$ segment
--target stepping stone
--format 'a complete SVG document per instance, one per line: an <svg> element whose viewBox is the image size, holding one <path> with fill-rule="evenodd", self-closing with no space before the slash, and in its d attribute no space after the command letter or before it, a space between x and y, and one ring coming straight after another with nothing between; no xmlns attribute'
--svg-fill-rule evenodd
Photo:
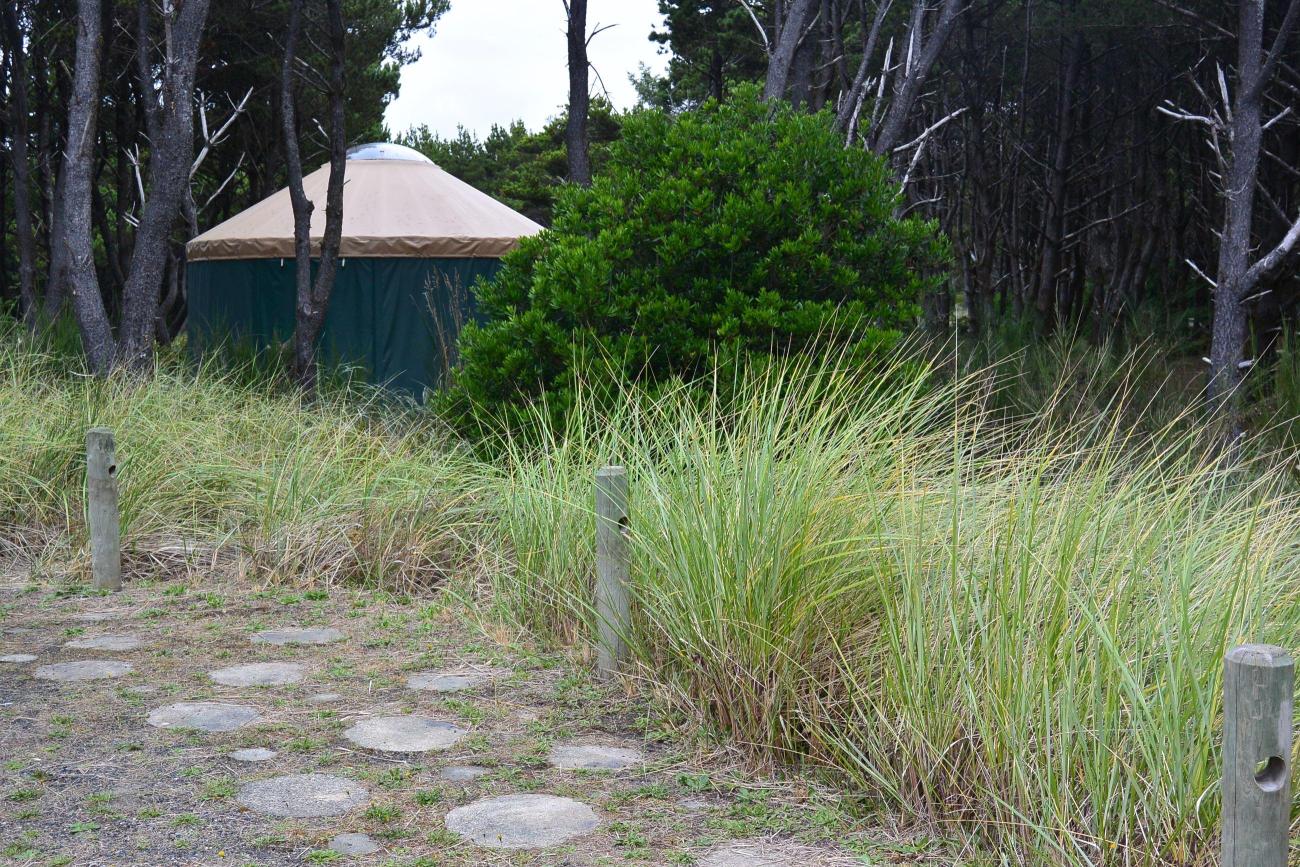
<svg viewBox="0 0 1300 867"><path fill-rule="evenodd" d="M454 724L416 715L397 716L370 718L356 724L344 732L344 738L361 747L382 752L420 752L448 749L467 733Z"/></svg>
<svg viewBox="0 0 1300 867"><path fill-rule="evenodd" d="M134 668L130 664L118 661L92 660L84 660L40 666L34 670L33 676L39 679L61 682L83 681L119 677L131 672Z"/></svg>
<svg viewBox="0 0 1300 867"><path fill-rule="evenodd" d="M157 708L148 715L147 724L157 728L184 728L215 733L232 731L249 724L260 721L262 717L257 709L243 705L207 701L201 702L182 702Z"/></svg>
<svg viewBox="0 0 1300 867"><path fill-rule="evenodd" d="M38 657L33 654L18 653L0 656L0 662L16 664L35 661Z"/></svg>
<svg viewBox="0 0 1300 867"><path fill-rule="evenodd" d="M229 758L239 762L254 763L268 761L274 758L277 754L275 751L264 748L247 748L234 751L229 754Z"/></svg>
<svg viewBox="0 0 1300 867"><path fill-rule="evenodd" d="M639 751L631 749L598 745L578 744L555 745L550 754L549 761L553 767L569 770L613 771L622 770L634 765L643 764L644 758Z"/></svg>
<svg viewBox="0 0 1300 867"><path fill-rule="evenodd" d="M465 669L419 672L407 677L407 689L440 692L452 692L472 689L505 676L510 673L500 669L487 668L477 670Z"/></svg>
<svg viewBox="0 0 1300 867"><path fill-rule="evenodd" d="M314 703L328 703L340 700L344 697L337 693L320 693L309 696L308 701Z"/></svg>
<svg viewBox="0 0 1300 867"><path fill-rule="evenodd" d="M356 782L335 776L318 774L302 774L275 777L246 784L237 795L237 801L249 810L263 814L286 818L310 818L341 815L368 801L368 791Z"/></svg>
<svg viewBox="0 0 1300 867"><path fill-rule="evenodd" d="M446 815L445 824L448 830L481 846L505 849L537 849L555 845L595 830L601 822L589 806L573 799L539 794L516 794L479 800L453 810Z"/></svg>
<svg viewBox="0 0 1300 867"><path fill-rule="evenodd" d="M442 769L439 774L440 778L446 781L457 782L470 782L489 773L489 769L484 767L469 765L471 766L452 766Z"/></svg>
<svg viewBox="0 0 1300 867"><path fill-rule="evenodd" d="M251 638L252 642L279 646L290 645L318 645L336 642L341 640L346 636L338 629L317 627L305 628L292 627L282 629L262 631L254 634Z"/></svg>
<svg viewBox="0 0 1300 867"><path fill-rule="evenodd" d="M103 635L88 638L75 640L65 643L64 648L116 651L128 651L135 650L143 646L145 642L136 635Z"/></svg>
<svg viewBox="0 0 1300 867"><path fill-rule="evenodd" d="M729 843L711 850L698 863L698 867L805 867L825 863L822 852L808 847L770 842L761 840L749 840Z"/></svg>
<svg viewBox="0 0 1300 867"><path fill-rule="evenodd" d="M96 623L112 621L122 619L124 613L118 612L81 612L69 616L69 619L85 622Z"/></svg>
<svg viewBox="0 0 1300 867"><path fill-rule="evenodd" d="M301 682L304 676L304 668L300 665L289 663L252 663L224 668L209 672L209 677L218 684L240 687L285 685Z"/></svg>
<svg viewBox="0 0 1300 867"><path fill-rule="evenodd" d="M381 847L368 835L359 833L347 833L335 836L330 842L329 847L330 849L343 855L363 855L372 854L379 851Z"/></svg>

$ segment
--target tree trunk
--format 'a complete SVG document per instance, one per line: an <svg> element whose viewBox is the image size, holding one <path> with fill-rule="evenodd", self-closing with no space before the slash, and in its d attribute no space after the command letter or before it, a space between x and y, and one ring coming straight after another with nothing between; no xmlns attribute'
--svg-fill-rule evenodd
<svg viewBox="0 0 1300 867"><path fill-rule="evenodd" d="M28 79L22 33L14 3L6 2L3 9L5 38L10 69L10 138L12 146L13 190L16 241L19 263L19 291L20 315L30 328L35 324L37 311L35 288L35 239L32 221L30 158L28 152L29 134Z"/></svg>
<svg viewBox="0 0 1300 867"><path fill-rule="evenodd" d="M52 238L52 244L65 249L66 277L86 356L92 372L101 375L108 372L116 357L116 344L101 295L95 268L92 235L92 187L100 88L99 74L102 49L102 10L99 0L78 0L76 51L66 144L59 189L61 228ZM64 277L52 273L51 281Z"/></svg>
<svg viewBox="0 0 1300 867"><path fill-rule="evenodd" d="M188 0L178 8L171 7L175 19L164 23L169 35L159 102L150 110L158 115L152 125L157 131L157 139L151 142L149 166L149 191L137 231L130 272L125 285L121 341L121 362L138 371L151 365L163 281L170 251L170 237L178 221L194 155L194 120L193 93L199 45L206 23L209 0ZM137 51L147 51L147 44L138 46Z"/></svg>
<svg viewBox="0 0 1300 867"><path fill-rule="evenodd" d="M1248 323L1244 305L1263 280L1287 260L1300 242L1300 217L1291 224L1280 243L1252 263L1253 213L1264 127L1262 120L1265 88L1276 73L1292 32L1300 22L1300 0L1291 0L1267 58L1263 51L1265 0L1241 0L1239 11L1237 87L1229 120L1231 156L1223 192L1225 204L1214 299L1209 381L1207 391L1210 407L1220 421L1229 453L1234 453L1243 428L1239 386L1248 363L1245 357Z"/></svg>
<svg viewBox="0 0 1300 867"><path fill-rule="evenodd" d="M872 151L881 155L887 155L903 141L902 135L915 103L920 96L930 71L938 59L963 8L964 0L943 0L939 8L939 17L927 40L923 36L925 0L914 0L916 5L907 36L903 66L896 84L892 100L878 130L872 130L870 146Z"/></svg>
<svg viewBox="0 0 1300 867"><path fill-rule="evenodd" d="M294 69L302 26L303 0L291 0L284 58L281 73L281 107L291 203L295 228L296 295L294 346L294 374L301 388L308 393L315 390L318 372L316 346L327 312L337 267L342 228L342 204L346 162L344 70L345 34L340 0L327 0L327 22L329 34L330 68L329 80L331 167L327 190L326 218L316 279L312 281L310 225L314 205L305 195L297 128Z"/></svg>
<svg viewBox="0 0 1300 867"><path fill-rule="evenodd" d="M838 106L836 114L836 125L846 136L848 143L852 143L856 136L859 116L864 104L869 77L870 67L874 57L876 47L889 5L885 0L878 0L875 13L863 44L862 57L852 82Z"/></svg>
<svg viewBox="0 0 1300 867"><path fill-rule="evenodd" d="M784 98L797 51L805 33L810 15L817 0L791 0L784 16L784 20L779 21L772 51L769 59L764 91L764 99L770 101Z"/></svg>
<svg viewBox="0 0 1300 867"><path fill-rule="evenodd" d="M567 0L568 22L567 33L569 84L568 115L565 134L569 177L569 181L585 186L590 185L592 177L589 148L588 121L590 97L589 84L589 67L587 51L587 0Z"/></svg>
<svg viewBox="0 0 1300 867"><path fill-rule="evenodd" d="M1075 33L1069 40L1065 51L1064 68L1058 100L1056 142L1049 171L1039 276L1035 294L1035 312L1040 332L1050 333L1057 324L1058 279L1061 266L1061 247L1063 243L1067 188L1070 165L1075 111L1074 94L1078 81L1084 50L1084 41L1081 33Z"/></svg>
<svg viewBox="0 0 1300 867"><path fill-rule="evenodd" d="M1209 380L1207 394L1211 407L1225 426L1224 435L1234 442L1242 428L1240 405L1237 389L1241 381L1247 333L1247 314L1241 302L1248 288L1244 279L1250 264L1254 201L1262 136L1260 80L1265 0L1241 0L1238 40L1237 92L1231 119L1231 158L1225 185L1224 217L1220 243L1213 311Z"/></svg>

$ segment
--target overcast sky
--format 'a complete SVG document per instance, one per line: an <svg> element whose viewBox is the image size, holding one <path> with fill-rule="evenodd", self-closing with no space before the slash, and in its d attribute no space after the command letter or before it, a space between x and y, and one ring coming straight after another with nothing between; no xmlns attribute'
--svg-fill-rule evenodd
<svg viewBox="0 0 1300 867"><path fill-rule="evenodd" d="M423 58L403 69L399 97L387 108L386 121L394 135L413 125L425 124L446 138L462 125L482 137L495 124L521 119L533 130L558 112L567 99L567 56L563 0L454 0L432 36L417 37ZM647 36L661 21L656 0L589 0L588 27L617 24L594 38L589 57L618 109L635 104L635 93L627 78L643 63L660 72L667 62ZM593 93L600 93L600 80L592 77Z"/></svg>

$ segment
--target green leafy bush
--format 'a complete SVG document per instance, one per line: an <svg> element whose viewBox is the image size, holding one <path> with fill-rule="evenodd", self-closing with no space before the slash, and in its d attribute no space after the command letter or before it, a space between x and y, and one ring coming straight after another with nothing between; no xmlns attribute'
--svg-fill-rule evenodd
<svg viewBox="0 0 1300 867"><path fill-rule="evenodd" d="M702 374L719 351L788 353L852 340L864 355L894 343L917 314L917 300L931 282L940 279L947 248L931 222L898 216L898 188L885 162L862 150L844 147L827 114L810 115L763 102L754 88L740 88L730 101L676 116L650 109L628 116L603 172L589 188L569 186L560 193L551 230L523 241L494 281L476 288L488 324L465 329L461 343L462 364L444 407L464 419L474 407L504 421L521 418L518 408L544 393L555 413L571 405L584 373L599 362L602 378L652 384Z"/></svg>

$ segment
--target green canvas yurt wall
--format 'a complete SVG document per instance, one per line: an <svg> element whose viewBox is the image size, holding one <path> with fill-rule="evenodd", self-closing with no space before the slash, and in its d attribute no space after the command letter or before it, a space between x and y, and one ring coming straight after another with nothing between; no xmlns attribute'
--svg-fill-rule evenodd
<svg viewBox="0 0 1300 867"><path fill-rule="evenodd" d="M321 359L327 364L345 364L363 369L368 380L418 395L427 387L436 386L455 357L455 343L461 325L475 316L471 287L479 277L492 277L501 265L495 258L436 259L348 258L337 274L320 344ZM208 347L225 341L262 348L291 339L294 327L295 281L296 266L293 259L195 261L188 265L189 333L195 347Z"/></svg>
<svg viewBox="0 0 1300 867"><path fill-rule="evenodd" d="M370 380L417 395L438 384L454 356L460 326L475 316L472 288L478 278L492 276L500 266L500 257L516 246L520 237L540 231L540 226L441 170L425 157L407 148L382 143L351 149L345 170L343 239L340 244L340 262L320 343L321 360L360 367ZM292 208L285 189L192 240L187 247L188 333L198 351L222 342L263 348L290 339L294 329L295 267ZM305 192L318 206L314 209L311 236L315 256L324 227L323 202L330 169L324 167L303 179Z"/></svg>

